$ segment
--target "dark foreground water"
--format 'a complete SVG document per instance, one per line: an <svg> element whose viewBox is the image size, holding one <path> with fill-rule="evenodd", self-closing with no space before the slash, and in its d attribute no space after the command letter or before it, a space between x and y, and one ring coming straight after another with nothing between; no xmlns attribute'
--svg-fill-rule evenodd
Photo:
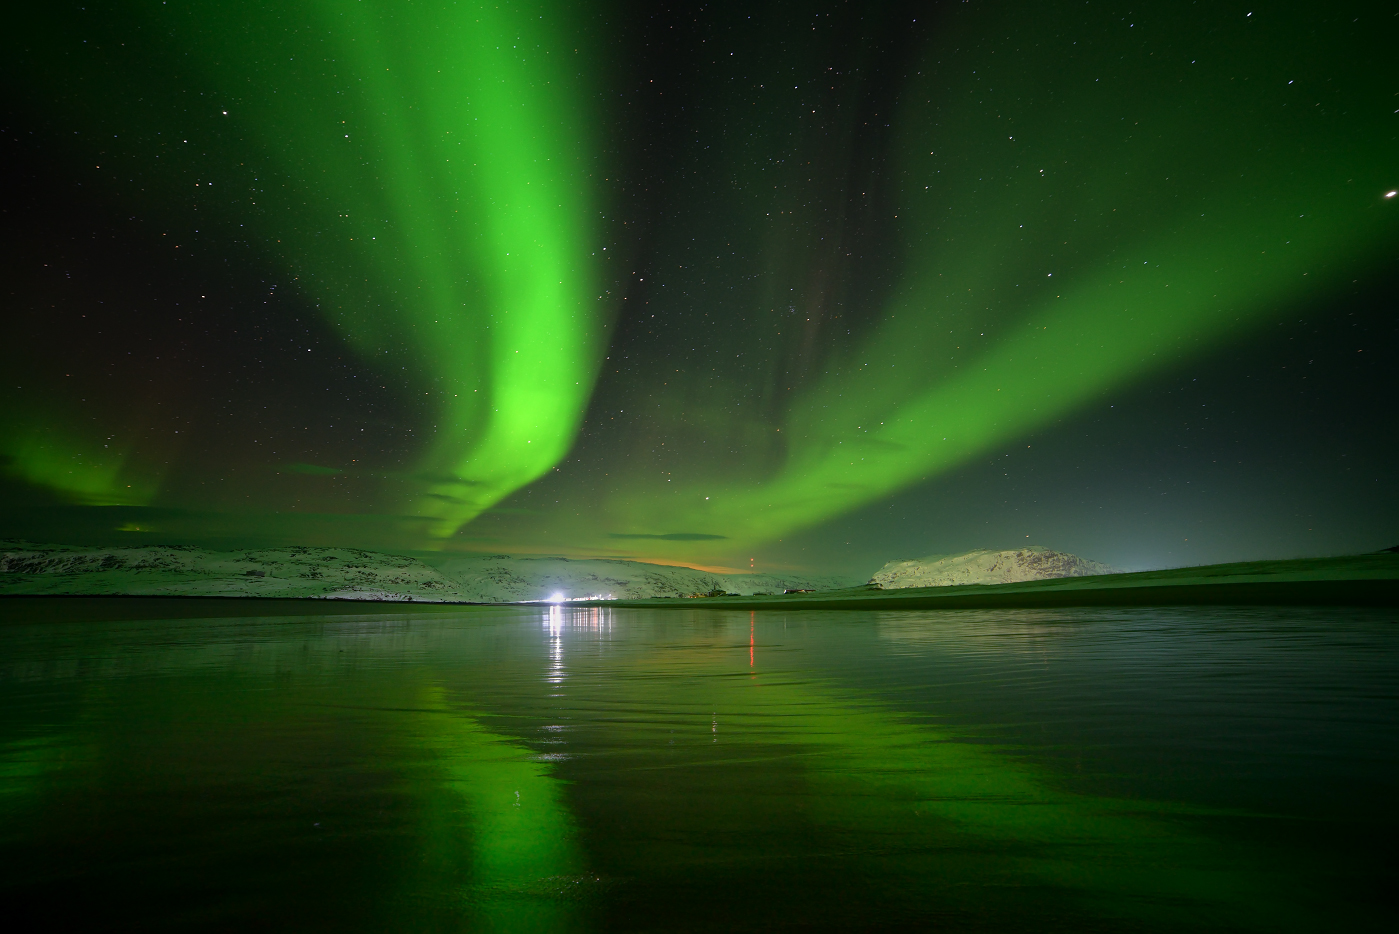
<svg viewBox="0 0 1399 934"><path fill-rule="evenodd" d="M901 613L497 608L316 608L315 615L100 621L113 604L26 602L0 625L0 883L8 929L429 931L942 930L949 931L1380 930L1393 920L1399 822L1399 624L1393 611L1208 609ZM122 601L120 616L169 615L171 603Z"/></svg>

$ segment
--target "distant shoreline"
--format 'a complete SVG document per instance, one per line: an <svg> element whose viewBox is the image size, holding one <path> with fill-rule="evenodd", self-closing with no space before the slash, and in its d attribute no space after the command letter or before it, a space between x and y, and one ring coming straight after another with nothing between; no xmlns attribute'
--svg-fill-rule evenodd
<svg viewBox="0 0 1399 934"><path fill-rule="evenodd" d="M713 598L705 601L704 608L723 609L845 610L881 610L1042 609L1063 608L1181 606L1362 606L1399 607L1399 580L1362 580L1352 581L1246 582L1129 587L1043 588L1033 585L965 585L941 588L909 588L916 592L872 591L856 594L809 594L767 598L755 597ZM674 599L576 603L569 606L605 606L634 608L697 607Z"/></svg>
<svg viewBox="0 0 1399 934"><path fill-rule="evenodd" d="M968 585L880 590L867 587L767 596L729 596L616 600L525 601L500 603L406 599L387 600L236 595L65 594L0 594L0 621L15 621L44 606L44 614L75 619L91 619L93 612L110 619L230 617L249 613L262 617L277 615L347 615L362 607L364 613L382 614L387 606L415 613L464 607L485 608L531 607L765 610L881 610L1046 609L1062 608L1176 606L1348 606L1399 607L1399 554L1382 553L1349 557L1252 562L991 585Z"/></svg>
<svg viewBox="0 0 1399 934"><path fill-rule="evenodd" d="M705 599L705 605L735 609L989 609L1211 605L1224 606L1399 606L1399 554L1382 553L1344 557L1231 563L1164 570L1061 578L993 585L976 584L883 590L867 588L766 597L717 597ZM604 605L638 607L672 606L689 602L670 599L608 602Z"/></svg>

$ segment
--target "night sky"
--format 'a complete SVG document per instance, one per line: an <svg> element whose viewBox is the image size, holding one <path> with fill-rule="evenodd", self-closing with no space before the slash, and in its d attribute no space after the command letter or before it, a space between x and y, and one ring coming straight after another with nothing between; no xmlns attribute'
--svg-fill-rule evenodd
<svg viewBox="0 0 1399 934"><path fill-rule="evenodd" d="M1035 543L1130 568L1367 551L1399 543L1395 378L1399 317L1399 11L1370 3L1019 3L561 4L373 0L31 4L4 34L4 330L0 418L0 536L79 544L348 545L387 550L622 556L712 567L870 572L888 559Z"/></svg>

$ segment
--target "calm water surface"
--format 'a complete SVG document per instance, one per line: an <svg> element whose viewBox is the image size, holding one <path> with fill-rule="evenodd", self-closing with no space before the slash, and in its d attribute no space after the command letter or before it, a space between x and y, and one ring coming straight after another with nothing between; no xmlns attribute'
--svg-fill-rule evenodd
<svg viewBox="0 0 1399 934"><path fill-rule="evenodd" d="M950 931L1365 930L1393 920L1399 750L1399 622L1390 611L1210 609L897 613L503 608L317 608L314 615L165 619L174 604L138 601L67 603L61 620L41 601L13 604L0 629L0 857L6 914L29 928L396 931L861 930L932 928Z"/></svg>

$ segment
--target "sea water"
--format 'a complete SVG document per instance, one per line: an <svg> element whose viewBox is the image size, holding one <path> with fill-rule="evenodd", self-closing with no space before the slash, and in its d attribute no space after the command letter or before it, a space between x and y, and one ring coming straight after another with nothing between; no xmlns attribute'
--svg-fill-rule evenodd
<svg viewBox="0 0 1399 934"><path fill-rule="evenodd" d="M575 930L1315 931L1376 929L1393 919L1399 751L1399 622L1394 611L1262 608L956 612L758 611L544 607L423 607L159 600L5 601L0 632L0 884L12 930L570 931Z"/></svg>

